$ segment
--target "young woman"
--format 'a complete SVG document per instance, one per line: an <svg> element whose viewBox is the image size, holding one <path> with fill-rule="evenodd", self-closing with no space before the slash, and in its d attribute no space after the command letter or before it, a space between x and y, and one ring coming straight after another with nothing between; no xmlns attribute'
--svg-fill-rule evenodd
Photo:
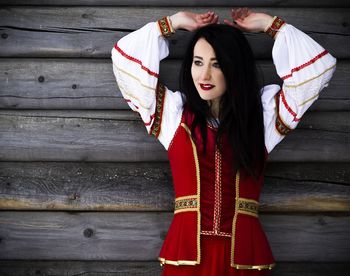
<svg viewBox="0 0 350 276"><path fill-rule="evenodd" d="M275 262L267 239L258 218L259 197L262 185L264 168L268 153L291 131L296 127L301 117L312 103L318 98L319 93L328 83L335 69L336 60L325 50L307 35L280 19L263 13L254 13L246 9L234 9L231 14L233 22L225 21L226 24L217 24L218 16L212 12L201 14L181 12L148 24L118 41L112 50L113 70L121 92L132 110L139 112L149 134L155 135L167 150L172 171L175 194L175 206L174 217L158 259L164 267L162 275L267 275ZM180 76L180 92L173 92L159 82L159 62L168 55L168 42L166 38L180 28L195 32L185 54ZM277 73L283 81L282 87L274 84L259 88L253 54L241 30L249 32L265 32L275 39L272 54Z"/></svg>

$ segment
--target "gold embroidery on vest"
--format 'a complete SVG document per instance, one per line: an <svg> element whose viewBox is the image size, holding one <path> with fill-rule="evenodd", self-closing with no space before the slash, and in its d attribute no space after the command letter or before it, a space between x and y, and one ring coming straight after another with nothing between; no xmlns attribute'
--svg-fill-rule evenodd
<svg viewBox="0 0 350 276"><path fill-rule="evenodd" d="M249 199L243 198L238 198L237 201L237 212L249 215L256 217L258 217L258 212L259 204L257 201Z"/></svg>
<svg viewBox="0 0 350 276"><path fill-rule="evenodd" d="M179 197L175 199L175 208L174 212L175 214L181 212L194 211L198 211L198 199L196 195L191 195L193 196L189 196Z"/></svg>
<svg viewBox="0 0 350 276"><path fill-rule="evenodd" d="M214 179L215 187L214 208L213 225L213 229L214 235L219 233L220 231L221 208L222 203L221 188L221 176L222 172L221 165L221 161L222 157L218 147L217 148L217 144L215 147L215 181Z"/></svg>

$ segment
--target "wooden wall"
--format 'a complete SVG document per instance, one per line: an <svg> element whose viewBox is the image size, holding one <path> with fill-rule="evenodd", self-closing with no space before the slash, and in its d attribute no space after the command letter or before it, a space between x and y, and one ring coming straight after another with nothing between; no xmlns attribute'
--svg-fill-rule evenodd
<svg viewBox="0 0 350 276"><path fill-rule="evenodd" d="M165 152L160 144L147 135L143 125L136 114L128 110L114 79L110 57L111 48L119 38L149 22L182 9L197 11L214 10L222 17L228 18L231 5L246 6L281 17L306 32L338 58L337 70L331 82L294 132L281 143L271 155L261 200L261 220L278 263L271 275L295 276L300 275L320 276L333 275L350 275L350 92L350 26L350 3L341 0L239 1L182 0L169 2L162 0L117 1L47 0L1 0L0 17L0 275L160 275L161 269L155 261L171 220L173 208L173 193L170 172ZM271 61L272 41L263 34L247 34L267 84L279 82ZM184 46L188 39L188 33L179 31L170 41L171 55L161 66L161 78L171 89L178 89L174 74L178 70Z"/></svg>

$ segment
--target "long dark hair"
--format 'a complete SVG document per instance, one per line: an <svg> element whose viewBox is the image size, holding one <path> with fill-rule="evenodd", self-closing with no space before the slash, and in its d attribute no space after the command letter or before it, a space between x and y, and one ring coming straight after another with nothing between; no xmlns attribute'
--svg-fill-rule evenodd
<svg viewBox="0 0 350 276"><path fill-rule="evenodd" d="M256 66L253 54L249 44L242 32L235 28L226 25L216 24L203 27L195 32L188 46L183 62L180 74L180 90L184 95L186 104L189 109L194 115L194 120L191 127L193 135L196 127L199 127L203 142L204 149L206 148L207 134L207 120L212 117L208 103L200 97L193 82L191 71L194 47L199 38L203 38L212 46L214 50L221 69L225 77L227 90L221 98L220 104L219 119L220 123L217 132L216 143L220 149L220 142L224 133L226 133L230 142L234 156L234 170L243 168L251 175L256 178L260 175L265 163L265 151L263 117L261 98ZM195 134L193 139L197 140Z"/></svg>

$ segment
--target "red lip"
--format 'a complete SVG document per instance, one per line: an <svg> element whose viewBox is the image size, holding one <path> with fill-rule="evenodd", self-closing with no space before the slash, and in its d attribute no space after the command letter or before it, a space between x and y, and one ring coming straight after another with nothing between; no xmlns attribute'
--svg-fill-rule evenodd
<svg viewBox="0 0 350 276"><path fill-rule="evenodd" d="M201 89L204 90L210 90L215 87L215 85L207 84L200 84Z"/></svg>

